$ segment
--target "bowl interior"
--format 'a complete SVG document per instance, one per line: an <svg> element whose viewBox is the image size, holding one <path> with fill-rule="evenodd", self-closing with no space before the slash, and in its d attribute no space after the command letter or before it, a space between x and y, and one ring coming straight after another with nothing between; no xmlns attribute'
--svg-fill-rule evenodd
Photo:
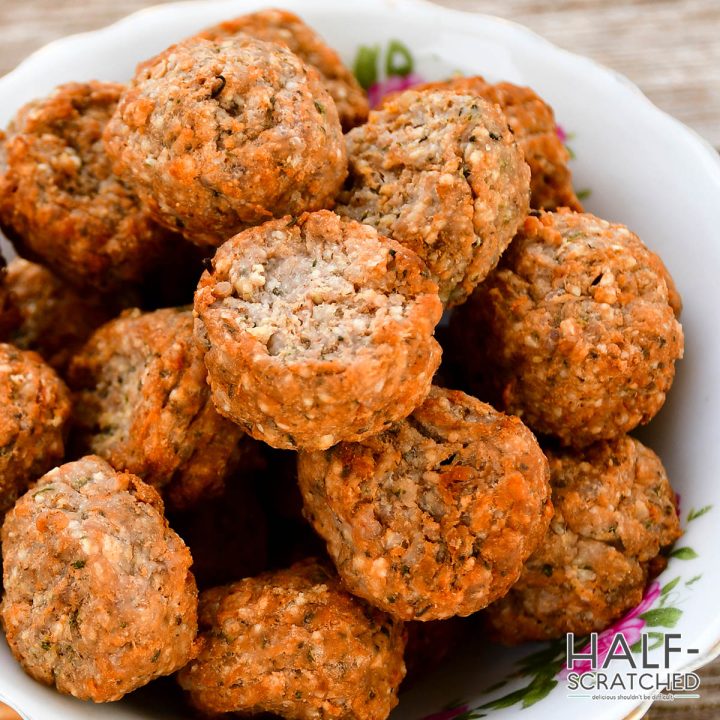
<svg viewBox="0 0 720 720"><path fill-rule="evenodd" d="M720 161L697 136L655 108L626 80L584 59L562 51L516 25L492 18L449 11L418 0L368 0L339 3L328 0L284 0L282 5L301 14L351 63L360 44L385 48L391 39L400 39L413 53L417 72L426 79L442 79L457 71L530 85L554 106L558 120L570 136L576 189L590 190L586 208L607 219L625 223L665 259L683 297L686 358L679 364L675 385L661 414L638 436L659 453L680 496L685 534L678 545L691 550L679 552L659 579L662 588L679 579L656 603L673 609L674 631L682 634L683 647L698 648L699 654L674 656L673 667L680 667L710 654L720 639L718 552L713 518L720 510L720 485L714 476L720 466L720 427L715 410L720 404L717 364L720 348L716 308L720 303ZM419 686L405 693L393 717L444 720L521 715L526 718L576 718L581 711L594 720L626 717L639 703L635 699L593 703L589 697L567 698L568 690L558 673L564 665L564 644L506 649L490 645L478 634L469 633L459 654ZM0 125L4 126L21 104L68 80L128 80L136 63L181 38L216 21L266 5L252 0L222 0L162 6L138 13L105 30L58 41L32 57L0 82ZM60 696L28 679L11 658L5 642L0 638L0 696L29 718L180 718L184 713L151 688L111 706L96 706ZM687 523L688 515L709 505L711 509ZM651 628L664 633L670 620Z"/></svg>

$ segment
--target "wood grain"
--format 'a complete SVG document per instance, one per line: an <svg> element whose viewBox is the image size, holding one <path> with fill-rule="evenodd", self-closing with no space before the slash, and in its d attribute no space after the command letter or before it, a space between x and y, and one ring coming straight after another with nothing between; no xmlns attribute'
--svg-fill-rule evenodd
<svg viewBox="0 0 720 720"><path fill-rule="evenodd" d="M435 0L446 6L498 15L524 24L560 46L592 58L628 76L660 107L692 127L720 149L720 0ZM0 75L9 71L26 55L50 41L67 34L99 28L131 12L164 0L0 0ZM654 707L648 717L652 720L714 720L720 717L720 660L702 671L701 700L668 703ZM0 708L0 720L10 720L16 716ZM282 0L268 0L269 4L282 5Z"/></svg>

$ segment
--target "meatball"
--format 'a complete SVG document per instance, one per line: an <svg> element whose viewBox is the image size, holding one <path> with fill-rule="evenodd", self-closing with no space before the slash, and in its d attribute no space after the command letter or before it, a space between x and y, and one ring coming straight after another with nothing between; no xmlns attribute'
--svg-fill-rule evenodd
<svg viewBox="0 0 720 720"><path fill-rule="evenodd" d="M237 468L240 458L239 441L243 434L242 430L219 415L211 402L202 351L194 341L192 313L188 310L166 309L144 314L137 310L129 311L99 329L72 361L69 373L70 384L75 393L75 444L80 451L101 455L117 469L132 472L160 490L172 508L189 507L200 499L222 492L225 479Z"/></svg>
<svg viewBox="0 0 720 720"><path fill-rule="evenodd" d="M65 450L64 441L71 409L70 395L64 383L48 365L34 352L22 351L9 344L0 343L0 520L29 485L63 458Z"/></svg>
<svg viewBox="0 0 720 720"><path fill-rule="evenodd" d="M262 572L268 568L268 530L266 517L256 490L256 481L264 470L265 462L260 450L259 443L246 436L240 442L241 455L238 470L228 479L222 494L203 499L184 511L171 513L169 517L171 525L188 545L193 558L193 573L201 590ZM275 478L267 478L269 485Z"/></svg>
<svg viewBox="0 0 720 720"><path fill-rule="evenodd" d="M261 40L285 46L308 65L317 69L325 88L334 101L342 127L346 131L365 122L368 115L368 101L365 93L351 72L345 67L336 51L326 45L322 38L296 15L284 10L266 9L223 22L201 32L199 36L211 40L218 41L246 34Z"/></svg>
<svg viewBox="0 0 720 720"><path fill-rule="evenodd" d="M641 601L650 570L663 567L657 561L660 552L671 545L681 534L672 489L660 460L652 451L633 438L625 436L611 441L602 441L584 450L548 450L555 515L544 540L526 563L519 580L506 596L488 608L487 618L494 635L509 644L560 637L570 632L580 635L603 630Z"/></svg>
<svg viewBox="0 0 720 720"><path fill-rule="evenodd" d="M6 517L2 531L5 594L0 612L10 649L28 673L37 680L79 698L102 702L112 701L162 675L173 673L194 657L197 626L197 591L190 569L191 555L164 519L162 502L155 490L131 474L117 473L101 458L90 456L55 468L41 478Z"/></svg>
<svg viewBox="0 0 720 720"><path fill-rule="evenodd" d="M627 227L609 223L592 215L559 211L529 218L500 265L453 320L464 351L459 359L473 383L473 375L490 380L503 409L520 416L533 430L558 437L566 445L584 446L598 440L616 437L651 419L660 409L673 380L676 360L683 355L683 332L670 305L664 265Z"/></svg>
<svg viewBox="0 0 720 720"><path fill-rule="evenodd" d="M61 374L65 372L73 354L77 352L94 330L112 317L114 303L97 294L79 291L42 266L16 257L7 267L6 285L19 312L20 322L17 328L6 335L7 339L19 348L33 350L42 356L48 364Z"/></svg>
<svg viewBox="0 0 720 720"><path fill-rule="evenodd" d="M244 714L268 712L293 720L384 720L397 702L397 689L405 673L403 658L405 635L402 624L348 594L335 575L315 560L307 560L286 569L265 574L202 593L200 603L200 627L204 645L198 658L180 672L179 681L199 710L211 713L238 712Z"/></svg>
<svg viewBox="0 0 720 720"><path fill-rule="evenodd" d="M128 91L123 96L105 132L105 144L119 174L135 187L158 221L200 245L218 246L237 231L275 217L328 207L340 188L347 173L346 153L337 112L316 71L280 45L244 36L219 42L194 37L174 46L140 66Z"/></svg>
<svg viewBox="0 0 720 720"><path fill-rule="evenodd" d="M388 101L380 110L371 112L368 123L351 131L347 136L350 171L348 186L339 197L338 212L371 225L416 252L427 264L439 286L441 300L450 305L460 305L495 265L528 212L530 172L500 109L477 97L446 91L408 91Z"/></svg>
<svg viewBox="0 0 720 720"><path fill-rule="evenodd" d="M530 169L531 208L552 210L561 207L567 207L582 212L582 207L572 187L572 177L568 165L570 154L560 138L552 108L530 88L515 85L508 82L490 83L480 76L468 77L456 77L446 81L422 84L412 89L417 90L449 90L482 98L489 102L500 106Z"/></svg>
<svg viewBox="0 0 720 720"><path fill-rule="evenodd" d="M552 513L546 460L533 435L517 418L506 416L464 393L434 387L425 402L407 418L383 433L358 443L342 443L324 452L301 453L299 457L299 480L307 517L327 543L328 550L349 590L399 619L427 621L474 613L503 595L518 578L524 563L544 536Z"/></svg>
<svg viewBox="0 0 720 720"><path fill-rule="evenodd" d="M0 177L0 225L20 253L49 265L55 272L74 284L106 291L116 289L126 284L139 282L148 269L157 263L171 241L171 235L155 224L136 196L123 181L114 176L102 143L102 132L116 108L124 86L116 83L90 82L61 85L51 96L29 103L20 110L8 128Z"/></svg>
<svg viewBox="0 0 720 720"><path fill-rule="evenodd" d="M271 222L236 235L217 250L211 271L204 273L195 296L196 335L207 348L206 363L217 410L243 426L252 436L278 448L324 449L342 440L356 440L376 433L394 421L409 414L425 397L440 360L440 349L432 334L442 312L436 286L427 276L427 269L414 253L377 233L374 229L325 211Z"/></svg>

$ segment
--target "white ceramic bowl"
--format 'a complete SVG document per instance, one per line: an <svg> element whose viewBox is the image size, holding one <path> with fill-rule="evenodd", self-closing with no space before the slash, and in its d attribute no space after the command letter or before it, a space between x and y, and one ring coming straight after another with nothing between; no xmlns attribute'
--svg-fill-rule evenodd
<svg viewBox="0 0 720 720"><path fill-rule="evenodd" d="M443 9L420 0L279 0L279 4L299 13L351 62L360 44L386 46L390 39L400 39L414 52L417 72L427 79L441 79L456 71L531 85L554 106L558 119L572 136L576 188L590 188L587 208L605 218L626 223L665 260L684 298L683 324L686 332L686 358L679 364L676 382L665 407L641 437L660 454L681 497L684 532L676 553L641 610L665 608L645 616L648 630L662 633L673 624L684 648L695 648L700 652L673 656L672 668L696 666L714 657L720 643L720 557L715 523L720 519L720 431L719 326L720 284L720 161L715 151L691 131L657 109L626 79L581 57L562 51L520 26L495 18ZM479 638L468 638L463 653L422 684L404 695L394 717L412 719L434 715L434 720L465 720L485 716L500 719L520 714L526 720L551 719L618 720L642 715L649 704L635 699L606 701L578 697L569 699L566 684L557 674L563 665L561 645L508 650L488 645ZM219 0L166 5L139 12L104 30L66 38L39 50L0 82L0 123L2 127L22 103L44 94L61 82L92 79L127 80L137 62L210 23L267 5L256 0ZM167 707L163 698L147 692L110 706L94 706L63 697L26 677L0 638L0 697L30 720L98 718L179 718L183 711ZM491 707L479 707L515 691L512 697ZM710 506L708 510L688 523L688 516ZM538 649L546 654L528 659Z"/></svg>

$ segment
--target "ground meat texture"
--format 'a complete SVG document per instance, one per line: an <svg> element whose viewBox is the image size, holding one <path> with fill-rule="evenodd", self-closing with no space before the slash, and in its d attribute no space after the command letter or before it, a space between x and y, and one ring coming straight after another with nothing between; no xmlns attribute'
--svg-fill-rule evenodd
<svg viewBox="0 0 720 720"><path fill-rule="evenodd" d="M65 385L50 367L46 365L37 353L22 351L9 344L0 343L0 520L30 484L63 458L65 450L64 441L71 410L70 395Z"/></svg>
<svg viewBox="0 0 720 720"><path fill-rule="evenodd" d="M16 257L7 268L6 286L19 312L20 323L6 338L17 347L36 351L57 371L63 375L72 356L98 327L112 317L114 303L100 295L78 290L42 266Z"/></svg>
<svg viewBox="0 0 720 720"><path fill-rule="evenodd" d="M347 164L342 132L335 107L316 70L308 67L285 47L243 36L217 43L196 37L174 46L140 66L105 133L105 144L119 174L131 182L158 220L199 245L217 246L242 229L276 217L330 206L346 175Z"/></svg>
<svg viewBox="0 0 720 720"><path fill-rule="evenodd" d="M346 188L339 197L338 212L370 225L416 252L427 264L440 289L441 299L449 305L461 304L495 265L528 212L530 172L500 109L475 96L463 95L448 91L408 91L390 100L379 111L372 111L367 124L353 130L347 135L350 175Z"/></svg>
<svg viewBox="0 0 720 720"><path fill-rule="evenodd" d="M673 381L676 360L683 355L683 332L670 305L665 266L627 227L611 224L589 214L577 214L566 211L529 218L498 268L455 317L456 331L461 337L468 327L460 360L471 376L475 373L491 381L505 410L521 417L533 430L558 437L564 444L581 446L618 436L650 420L662 406Z"/></svg>
<svg viewBox="0 0 720 720"><path fill-rule="evenodd" d="M76 285L103 290L114 290L125 284L138 282L149 268L156 264L171 241L170 235L155 224L136 196L123 181L114 176L101 139L104 128L115 110L124 86L115 83L92 82L62 85L50 96L30 103L20 110L8 128L0 174L0 225L19 253L48 265L58 274Z"/></svg>
<svg viewBox="0 0 720 720"><path fill-rule="evenodd" d="M334 101L343 129L347 131L366 121L368 114L368 101L365 93L351 72L342 62L337 52L325 44L322 38L296 15L284 10L266 9L223 22L201 32L200 37L217 41L236 37L243 33L264 41L275 43L285 46L308 65L318 69L325 88Z"/></svg>
<svg viewBox="0 0 720 720"><path fill-rule="evenodd" d="M199 710L209 713L236 712L246 714L269 712L291 720L384 720L397 703L397 689L405 673L403 658L405 635L402 624L350 595L331 571L315 560L307 560L286 569L265 574L202 593L200 604L201 637L205 643L198 658L180 672L179 681Z"/></svg>
<svg viewBox="0 0 720 720"><path fill-rule="evenodd" d="M603 630L640 602L648 578L662 550L669 547L681 535L673 492L658 456L632 437L624 436L616 440L600 442L584 450L548 450L555 514L544 541L527 562L519 580L505 597L488 608L487 619L494 635L503 642L513 644L531 640L544 640L564 636L568 631L580 635Z"/></svg>
<svg viewBox="0 0 720 720"><path fill-rule="evenodd" d="M413 90L449 90L482 98L489 102L500 106L530 169L531 208L552 210L561 207L568 207L576 211L582 211L582 207L572 187L572 178L568 163L571 155L560 138L552 108L530 88L504 82L493 84L478 76L468 77L456 77L446 81L425 84L414 87Z"/></svg>
<svg viewBox="0 0 720 720"><path fill-rule="evenodd" d="M243 426L251 435L277 448L324 449L342 440L353 440L375 434L394 421L408 415L425 397L440 360L440 349L432 334L442 312L437 290L420 258L404 247L379 235L374 229L325 211L271 222L236 235L216 252L211 269L203 275L195 297L196 335L207 348L206 364L217 410Z"/></svg>
<svg viewBox="0 0 720 720"><path fill-rule="evenodd" d="M131 474L117 473L99 457L89 456L53 469L36 483L7 515L2 530L5 595L0 610L3 626L12 652L32 678L79 698L102 702L112 701L160 676L175 672L194 656L197 627L197 589L189 569L192 561L189 551L163 518L163 504L155 490Z"/></svg>
<svg viewBox="0 0 720 720"><path fill-rule="evenodd" d="M73 359L69 373L70 384L75 393L75 447L81 452L92 452L105 458L117 469L134 473L161 491L171 507L179 509L190 506L200 499L221 493L226 479L234 472L240 461L239 441L243 434L242 430L219 415L211 402L202 351L193 340L193 315L189 310L165 309L145 314L133 309L100 328Z"/></svg>
<svg viewBox="0 0 720 720"><path fill-rule="evenodd" d="M516 418L506 416L464 393L434 387L426 401L411 416L383 433L359 443L342 443L326 451L299 454L299 480L307 517L327 543L329 553L349 591L400 619L427 621L474 613L503 595L518 578L524 563L544 536L552 513L546 460L531 432Z"/></svg>

